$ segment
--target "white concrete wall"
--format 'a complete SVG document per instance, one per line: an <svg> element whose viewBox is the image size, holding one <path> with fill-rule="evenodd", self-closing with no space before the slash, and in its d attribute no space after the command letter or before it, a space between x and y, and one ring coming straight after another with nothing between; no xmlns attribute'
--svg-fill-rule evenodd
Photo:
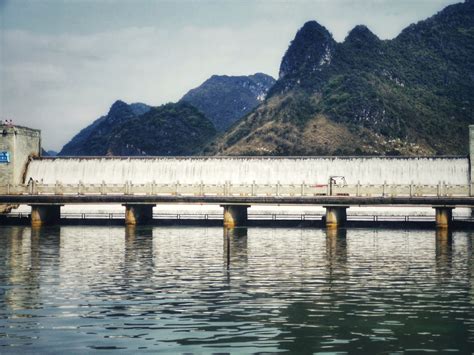
<svg viewBox="0 0 474 355"><path fill-rule="evenodd" d="M275 184L279 182L283 184L300 184L304 182L308 184L327 184L330 175L345 176L348 184L382 184L386 182L390 184L437 184L443 181L448 184L469 184L469 158L457 157L315 157L278 158L266 157L252 158L248 157L170 158L118 158L54 158L36 159L29 164L26 179L30 177L46 184L53 184L58 181L64 184L76 184L80 181L86 184L100 183L103 181L108 184L122 184L129 180L136 184L153 182L160 183L198 183L202 181L207 184L230 182L234 184L252 183L254 181L258 184Z"/></svg>

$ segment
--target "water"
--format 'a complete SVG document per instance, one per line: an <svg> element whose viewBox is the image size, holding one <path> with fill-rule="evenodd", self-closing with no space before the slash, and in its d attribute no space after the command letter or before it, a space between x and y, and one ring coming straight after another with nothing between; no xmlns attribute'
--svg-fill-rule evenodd
<svg viewBox="0 0 474 355"><path fill-rule="evenodd" d="M25 227L0 227L0 353L85 353L101 349L121 349L126 352L195 353L222 353L288 352L301 353L434 351L470 353L474 350L473 232L437 233L433 231L412 231L357 229L330 233L317 229L282 229L260 228L238 229L228 232L220 228L146 227L131 229L119 227L68 227L35 230Z"/></svg>
<svg viewBox="0 0 474 355"><path fill-rule="evenodd" d="M236 158L229 157L215 158L70 158L36 159L29 163L25 182L31 177L46 184L53 184L58 181L64 184L76 184L80 181L86 184L98 184L104 181L108 184L123 184L128 181L138 184L155 182L160 183L194 183L219 184L229 181L234 184L250 184L254 181L258 184L275 184L279 182L283 184L326 184L331 176L345 176L348 184L382 184L386 182L390 184L437 184L444 181L448 184L469 184L469 160L465 158L425 158L421 157L411 158L362 157L355 158L345 157L270 158Z"/></svg>

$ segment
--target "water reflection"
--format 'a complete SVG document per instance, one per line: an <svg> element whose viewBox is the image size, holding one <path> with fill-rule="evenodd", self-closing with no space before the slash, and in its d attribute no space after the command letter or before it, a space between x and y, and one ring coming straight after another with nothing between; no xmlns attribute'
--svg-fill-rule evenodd
<svg viewBox="0 0 474 355"><path fill-rule="evenodd" d="M469 352L473 347L474 321L472 232L365 230L344 230L244 228L233 229L174 227L67 227L34 229L19 227L0 227L0 276L0 354L6 349L31 352L86 352L98 349L126 349L131 352L143 350L177 353L241 352L245 353L288 351L296 353L329 352L395 352L428 350Z"/></svg>
<svg viewBox="0 0 474 355"><path fill-rule="evenodd" d="M125 228L125 237L124 260L125 265L124 270L128 271L133 270L140 270L144 272L152 274L153 270L153 228L149 226L142 226L138 227L134 226L129 226Z"/></svg>
<svg viewBox="0 0 474 355"><path fill-rule="evenodd" d="M11 287L7 287L4 291L4 301L12 310L33 309L40 307L40 287L43 280L40 280L40 272L42 267L49 266L57 260L59 247L59 229L54 227L45 229L32 229L24 227L11 227L11 232L1 249L5 254L1 256L6 264L5 271L1 274L2 285L14 285ZM25 316L30 316L30 312L22 315Z"/></svg>
<svg viewBox="0 0 474 355"><path fill-rule="evenodd" d="M453 239L452 232L445 229L438 229L436 232L436 269L439 276L446 277L450 277L451 275L452 262L453 254Z"/></svg>
<svg viewBox="0 0 474 355"><path fill-rule="evenodd" d="M228 270L232 264L236 264L241 267L247 265L248 257L247 248L247 244L248 228L243 227L239 228L223 228L223 243L224 251L223 249L225 264Z"/></svg>
<svg viewBox="0 0 474 355"><path fill-rule="evenodd" d="M326 252L329 270L331 272L335 269L343 267L347 261L347 229L337 229L331 228L325 230L326 236Z"/></svg>

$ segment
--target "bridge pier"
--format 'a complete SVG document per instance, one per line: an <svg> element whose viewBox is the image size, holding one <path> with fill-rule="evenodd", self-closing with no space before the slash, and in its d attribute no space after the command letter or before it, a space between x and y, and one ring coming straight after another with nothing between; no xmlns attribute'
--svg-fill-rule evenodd
<svg viewBox="0 0 474 355"><path fill-rule="evenodd" d="M452 222L452 211L455 207L448 207L442 206L444 207L434 207L436 212L436 227L439 229L447 229L451 226Z"/></svg>
<svg viewBox="0 0 474 355"><path fill-rule="evenodd" d="M154 204L125 204L125 224L130 226L131 225L147 224L152 221L153 217L153 210Z"/></svg>
<svg viewBox="0 0 474 355"><path fill-rule="evenodd" d="M347 208L349 208L349 206L323 206L326 210L325 221L327 229L328 228L337 228L342 226L346 223L347 219Z"/></svg>
<svg viewBox="0 0 474 355"><path fill-rule="evenodd" d="M244 226L247 224L248 218L248 211L247 211L250 206L246 205L221 205L224 209L224 227L229 228Z"/></svg>
<svg viewBox="0 0 474 355"><path fill-rule="evenodd" d="M60 219L60 211L61 205L39 205L35 204L31 206L31 227L39 227L45 225L53 225L59 223Z"/></svg>

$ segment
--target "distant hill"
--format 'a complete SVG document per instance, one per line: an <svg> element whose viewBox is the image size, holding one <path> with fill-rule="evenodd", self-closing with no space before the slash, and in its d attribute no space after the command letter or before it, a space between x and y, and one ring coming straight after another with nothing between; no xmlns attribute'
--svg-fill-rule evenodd
<svg viewBox="0 0 474 355"><path fill-rule="evenodd" d="M168 155L197 154L203 148L203 144L216 135L216 129L223 130L242 117L263 101L268 91L276 80L267 75L258 73L250 76L213 76L197 88L191 90L182 98L178 104L169 104L153 109L148 105L141 103L127 104L119 99L114 103L107 114L97 119L91 124L82 130L67 143L58 154L62 156L142 155L152 155L159 154ZM160 116L160 120L152 122L149 115L144 115L153 110L154 118ZM184 124L189 124L190 136L185 133ZM154 130L149 130L146 125L154 123ZM166 120L175 116L175 122ZM165 142L170 145L165 150ZM155 134L154 142L150 135ZM182 137L175 136L178 131ZM200 112L192 108L194 105ZM129 135L132 130L135 135ZM146 148L143 141L147 141ZM164 116L169 117L163 121ZM137 129L131 126L136 125Z"/></svg>
<svg viewBox="0 0 474 355"><path fill-rule="evenodd" d="M96 156L111 155L115 156L164 155L191 155L200 151L215 136L216 131L212 123L200 112L194 107L187 103L172 103L156 107L151 107L144 104L127 104L122 101L116 101L110 109L108 114L99 118L73 138L62 150L59 155L68 156Z"/></svg>
<svg viewBox="0 0 474 355"><path fill-rule="evenodd" d="M275 82L275 79L268 75L261 73L248 76L222 76L214 75L198 87L191 90L183 96L181 100L190 103L206 115L220 132L224 131L228 128L235 122L244 116L264 100L269 90Z"/></svg>
<svg viewBox="0 0 474 355"><path fill-rule="evenodd" d="M108 142L111 133L114 128L149 111L151 107L142 103L127 104L121 100L117 100L111 107L107 115L100 117L91 124L82 130L67 143L57 155L64 156L97 156L106 155L108 150Z"/></svg>
<svg viewBox="0 0 474 355"><path fill-rule="evenodd" d="M116 126L111 132L105 145L107 155L133 156L142 155L180 156L197 154L215 137L216 131L212 123L203 114L190 104L183 102L178 103L172 103L152 108L144 114Z"/></svg>
<svg viewBox="0 0 474 355"><path fill-rule="evenodd" d="M297 33L281 61L279 79L269 91L266 100L207 148L205 154L234 155L328 155L354 154L361 155L386 154L394 155L435 154L467 154L467 126L474 123L474 0L463 3L449 6L431 18L409 26L392 40L381 40L365 26L356 26L342 43L336 43L326 28L314 21L307 22Z"/></svg>

